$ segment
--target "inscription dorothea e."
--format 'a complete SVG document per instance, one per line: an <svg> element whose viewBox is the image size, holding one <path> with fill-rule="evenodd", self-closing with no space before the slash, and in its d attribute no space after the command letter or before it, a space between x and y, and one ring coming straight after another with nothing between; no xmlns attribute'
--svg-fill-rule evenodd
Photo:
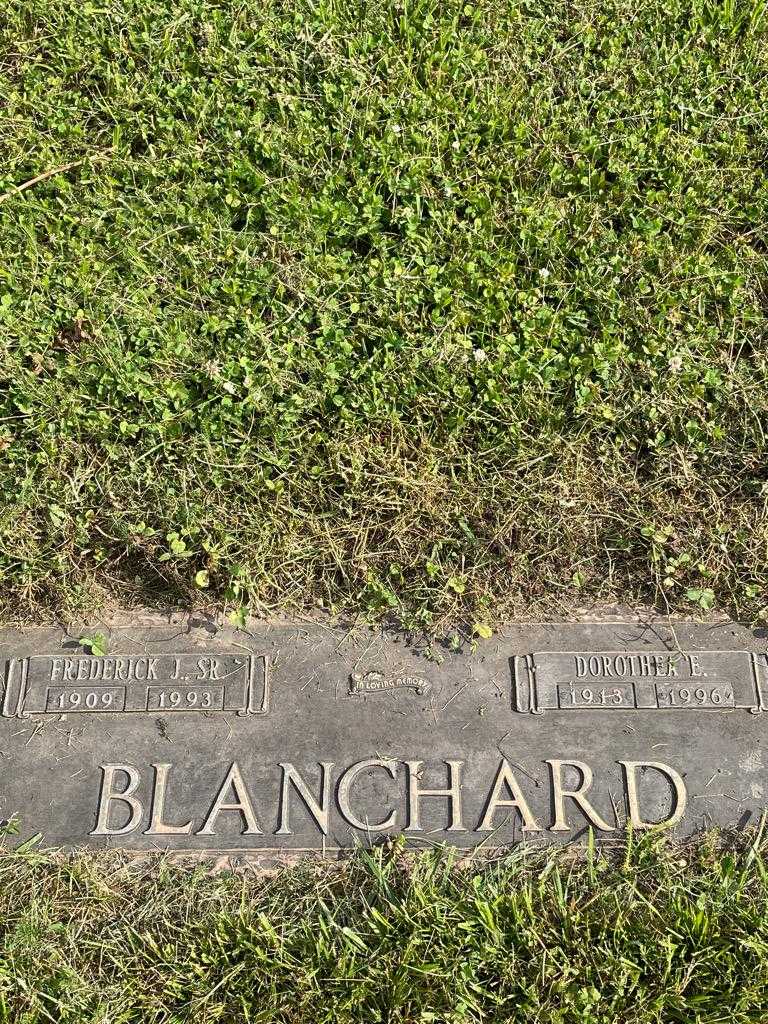
<svg viewBox="0 0 768 1024"><path fill-rule="evenodd" d="M699 651L625 652L544 652L513 658L513 708L520 713L541 714L549 710L724 710L743 709L757 715L768 708L768 661L765 656L744 651Z"/></svg>
<svg viewBox="0 0 768 1024"><path fill-rule="evenodd" d="M43 655L11 660L6 667L2 712L3 717L25 718L38 714L113 714L203 712L234 712L240 715L266 714L269 709L269 668L267 655L182 653L155 655Z"/></svg>

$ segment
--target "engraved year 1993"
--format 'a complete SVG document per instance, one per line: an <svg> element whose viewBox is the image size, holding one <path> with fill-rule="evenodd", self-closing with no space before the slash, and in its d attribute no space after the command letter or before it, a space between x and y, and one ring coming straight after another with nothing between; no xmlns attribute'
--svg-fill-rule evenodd
<svg viewBox="0 0 768 1024"><path fill-rule="evenodd" d="M149 686L147 694L147 710L219 710L223 708L224 696L224 688L220 686L198 686L173 687Z"/></svg>

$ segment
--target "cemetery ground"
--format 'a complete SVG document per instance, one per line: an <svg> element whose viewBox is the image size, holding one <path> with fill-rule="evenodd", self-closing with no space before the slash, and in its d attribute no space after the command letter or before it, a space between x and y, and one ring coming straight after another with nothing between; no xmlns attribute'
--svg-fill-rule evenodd
<svg viewBox="0 0 768 1024"><path fill-rule="evenodd" d="M160 859L145 867L128 864L117 854L57 862L33 852L0 861L0 927L4 949L0 966L0 1020L18 1022L142 1024L188 1021L343 1024L359 1022L464 1024L471 1021L577 1024L656 1024L662 1022L753 1024L764 1021L768 994L768 881L763 860L753 843L720 850L713 836L693 847L667 847L658 837L646 837L613 858L553 859L537 853L456 868L444 856L426 854L407 864L398 849L362 852L343 868L308 865L267 878L249 873L211 876L206 869L180 869Z"/></svg>
<svg viewBox="0 0 768 1024"><path fill-rule="evenodd" d="M395 616L409 628L438 630L462 620L485 627L511 616L564 615L576 605L620 600L691 612L717 608L750 622L766 612L768 363L765 344L768 196L765 172L766 21L762 2L595 3L265 3L147 0L102 4L4 0L0 27L0 595L7 617L91 611L100 603L222 603L237 616L308 608Z"/></svg>
<svg viewBox="0 0 768 1024"><path fill-rule="evenodd" d="M768 345L767 19L762 0L557 2L233 3L228 0L4 0L0 5L0 612L7 623L81 619L118 606L205 608L231 617L329 613L380 621L455 644L480 643L507 619L565 617L578 608L617 602L685 614L724 612L752 625L768 621ZM767 1019L767 887L761 830L738 839L711 834L683 847L656 835L583 857L531 851L458 868L445 853L405 856L398 845L358 853L342 867L310 864L273 876L225 874L108 854L70 858L28 846L0 858L0 1021L125 1021L638 1022L758 1022Z"/></svg>

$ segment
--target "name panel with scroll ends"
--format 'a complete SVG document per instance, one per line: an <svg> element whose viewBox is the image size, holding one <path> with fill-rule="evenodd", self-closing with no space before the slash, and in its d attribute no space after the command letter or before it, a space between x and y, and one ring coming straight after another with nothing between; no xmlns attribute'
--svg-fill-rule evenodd
<svg viewBox="0 0 768 1024"><path fill-rule="evenodd" d="M611 710L697 710L710 711L741 709L756 714L768 709L768 663L765 656L744 651L574 652L535 653L513 658L513 708L520 713L542 714L546 711Z"/></svg>
<svg viewBox="0 0 768 1024"><path fill-rule="evenodd" d="M268 660L266 656L236 653L206 654L178 654L87 656L59 656L37 655L22 659L12 659L7 665L2 712L3 717L25 718L41 714L121 714L201 712L234 712L240 715L266 714L269 709Z"/></svg>

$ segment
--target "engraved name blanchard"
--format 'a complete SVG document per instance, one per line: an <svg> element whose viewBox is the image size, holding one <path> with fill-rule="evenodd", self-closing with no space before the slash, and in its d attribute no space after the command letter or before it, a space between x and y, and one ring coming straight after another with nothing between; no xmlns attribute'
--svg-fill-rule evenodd
<svg viewBox="0 0 768 1024"><path fill-rule="evenodd" d="M468 792L464 759L447 760L426 764L419 760L368 758L345 767L322 761L303 770L286 761L267 769L268 781L260 768L257 783L233 761L207 793L200 794L194 818L175 801L187 788L184 770L165 762L141 767L130 763L101 764L101 780L93 836L126 836L134 832L149 836L215 836L222 825L230 836L234 827L241 836L294 835L294 824L328 835L333 823L345 824L364 833L474 832L487 833L514 822L525 832L565 832L588 825L607 833L623 827L606 780L601 780L600 805L614 807L613 820L608 820L595 808L590 795L595 779L591 766L583 761L546 759L549 786L537 788L528 779L523 786L506 758L501 758L495 771ZM686 785L678 770L658 761L618 761L626 808L626 825L636 829L671 827L683 818L687 801ZM648 819L650 797L669 809L653 821ZM540 801L547 790L549 806L542 809L533 799ZM468 806L478 804L472 816Z"/></svg>
<svg viewBox="0 0 768 1024"><path fill-rule="evenodd" d="M1 713L6 717L26 718L33 714L50 714L178 712L236 712L241 715L264 714L269 710L268 660L266 656L226 653L201 655L187 653L154 655L74 656L36 656L9 661Z"/></svg>

